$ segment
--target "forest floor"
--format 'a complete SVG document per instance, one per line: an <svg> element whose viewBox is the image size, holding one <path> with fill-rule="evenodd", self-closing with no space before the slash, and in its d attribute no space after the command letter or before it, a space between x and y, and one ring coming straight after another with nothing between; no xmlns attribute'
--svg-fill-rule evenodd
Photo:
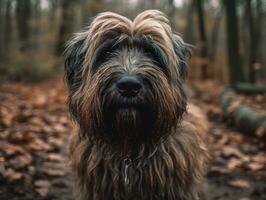
<svg viewBox="0 0 266 200"><path fill-rule="evenodd" d="M61 77L39 83L32 84L18 83L4 83L0 84L0 200L73 200L72 183L73 183L68 165L67 142L73 127L68 115L66 104L66 89ZM210 121L211 127L210 135L212 159L207 176L209 200L266 200L266 154L265 141L245 135L227 127L222 121L221 112L218 106L217 98L221 89L217 89L215 85L208 86L214 88L208 92L197 94L195 91L193 101L207 112Z"/></svg>

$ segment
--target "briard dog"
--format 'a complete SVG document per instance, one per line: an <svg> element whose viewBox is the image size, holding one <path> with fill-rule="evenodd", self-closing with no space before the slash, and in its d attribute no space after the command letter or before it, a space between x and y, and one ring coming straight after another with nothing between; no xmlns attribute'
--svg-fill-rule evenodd
<svg viewBox="0 0 266 200"><path fill-rule="evenodd" d="M77 125L77 131L73 134L70 145L71 161L76 183L78 199L85 200L191 200L201 199L203 177L205 172L208 156L205 139L207 129L206 122L196 107L188 105L183 86L187 68L187 60L190 54L187 46L179 36L173 33L168 20L162 12L155 10L148 10L141 13L133 20L111 12L105 12L96 16L88 28L74 37L68 44L66 52L65 70L69 93L69 106L70 112Z"/></svg>

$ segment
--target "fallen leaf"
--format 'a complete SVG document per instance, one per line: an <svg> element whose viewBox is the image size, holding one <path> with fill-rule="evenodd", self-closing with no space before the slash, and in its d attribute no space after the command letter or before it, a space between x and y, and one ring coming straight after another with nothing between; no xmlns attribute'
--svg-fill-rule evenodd
<svg viewBox="0 0 266 200"><path fill-rule="evenodd" d="M51 169L47 169L42 172L47 175L52 177L63 176L65 175L65 172L63 170L59 169L55 169L49 168Z"/></svg>
<svg viewBox="0 0 266 200"><path fill-rule="evenodd" d="M233 180L229 182L229 185L234 187L244 189L245 188L249 188L250 187L250 183L248 181L241 179L235 179L237 180Z"/></svg>
<svg viewBox="0 0 266 200"><path fill-rule="evenodd" d="M266 124L265 122L262 126L257 129L256 134L257 136L261 138L266 137Z"/></svg>
<svg viewBox="0 0 266 200"><path fill-rule="evenodd" d="M231 158L228 162L227 167L229 170L233 170L240 167L242 165L242 161L238 159L234 158Z"/></svg>
<svg viewBox="0 0 266 200"><path fill-rule="evenodd" d="M227 169L223 167L214 166L213 165L210 169L211 172L215 172L223 174L224 174L231 172Z"/></svg>
<svg viewBox="0 0 266 200"><path fill-rule="evenodd" d="M63 162L66 160L61 156L63 155L52 153L48 154L48 158L47 156L48 160L54 161Z"/></svg>
<svg viewBox="0 0 266 200"><path fill-rule="evenodd" d="M253 163L248 163L247 165L248 169L250 169L252 171L259 171L263 169L264 168L264 164L255 162L251 162Z"/></svg>
<svg viewBox="0 0 266 200"><path fill-rule="evenodd" d="M36 180L34 183L35 187L40 188L46 188L50 187L51 184L50 183L48 180Z"/></svg>
<svg viewBox="0 0 266 200"><path fill-rule="evenodd" d="M19 172L12 170L14 169L9 168L7 169L6 169L3 175L7 178L10 182L19 180L23 178L23 174Z"/></svg>
<svg viewBox="0 0 266 200"><path fill-rule="evenodd" d="M53 128L54 128L55 132L60 133L62 133L66 131L66 127L60 124L56 124Z"/></svg>
<svg viewBox="0 0 266 200"><path fill-rule="evenodd" d="M34 99L33 104L38 107L42 106L46 104L48 99L47 100L47 96L43 95L39 95Z"/></svg>
<svg viewBox="0 0 266 200"><path fill-rule="evenodd" d="M227 109L226 111L229 113L231 113L235 112L235 111L239 106L240 104L241 106L242 101L238 100L234 100L236 101L233 101Z"/></svg>
<svg viewBox="0 0 266 200"><path fill-rule="evenodd" d="M19 146L17 145L6 143L2 143L4 144L0 144L0 150L4 152L7 156L11 156L19 153L22 154L26 153L25 152L25 150Z"/></svg>
<svg viewBox="0 0 266 200"><path fill-rule="evenodd" d="M266 165L266 153L259 153L259 154L252 156L252 160L259 163L265 163Z"/></svg>
<svg viewBox="0 0 266 200"><path fill-rule="evenodd" d="M47 196L49 189L50 188L36 188L35 190L42 196L45 197L43 196Z"/></svg>
<svg viewBox="0 0 266 200"><path fill-rule="evenodd" d="M230 157L234 156L240 158L244 157L243 153L241 153L241 152L238 148L230 146L224 146L222 149L222 154L226 157Z"/></svg>
<svg viewBox="0 0 266 200"><path fill-rule="evenodd" d="M19 155L14 158L10 160L9 161L10 164L16 169L24 168L25 167L31 164L32 160L32 158L30 154L22 154L24 155Z"/></svg>
<svg viewBox="0 0 266 200"><path fill-rule="evenodd" d="M51 149L51 147L47 142L46 144L43 140L36 138L38 139L35 139L30 143L27 145L26 144L26 148L30 151L34 152L35 151L47 151Z"/></svg>

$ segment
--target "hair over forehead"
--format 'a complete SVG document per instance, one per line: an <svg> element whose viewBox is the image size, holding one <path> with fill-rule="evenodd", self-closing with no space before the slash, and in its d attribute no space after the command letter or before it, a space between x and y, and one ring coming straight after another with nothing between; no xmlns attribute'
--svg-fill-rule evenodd
<svg viewBox="0 0 266 200"><path fill-rule="evenodd" d="M148 10L139 14L133 21L121 15L111 12L107 12L101 13L95 17L90 25L86 30L81 33L77 34L73 40L67 45L71 47L75 43L81 40L84 40L83 51L85 51L85 58L83 68L83 74L89 74L90 66L94 53L99 45L105 40L109 38L115 38L118 43L128 38L135 38L144 36L148 37L166 53L168 58L169 68L173 75L176 71L176 60L178 59L175 53L173 42L173 33L168 20L166 16L161 12L157 10Z"/></svg>

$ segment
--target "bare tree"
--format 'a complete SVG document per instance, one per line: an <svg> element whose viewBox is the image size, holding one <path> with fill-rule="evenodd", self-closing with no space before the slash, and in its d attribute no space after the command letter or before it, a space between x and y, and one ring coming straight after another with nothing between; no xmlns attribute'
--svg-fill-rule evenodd
<svg viewBox="0 0 266 200"><path fill-rule="evenodd" d="M22 51L24 51L28 49L30 40L30 34L31 30L30 27L31 9L31 1L27 0L17 0L16 12L17 18L18 35L19 41L19 49Z"/></svg>
<svg viewBox="0 0 266 200"><path fill-rule="evenodd" d="M56 55L61 56L64 50L64 48L65 42L68 40L73 31L73 29L75 18L75 8L74 6L75 4L73 0L63 0L62 3L62 9L61 24L60 24L58 36L57 41L56 51Z"/></svg>
<svg viewBox="0 0 266 200"><path fill-rule="evenodd" d="M210 60L213 62L215 60L217 51L217 47L219 35L220 30L221 26L222 18L223 18L224 8L223 4L221 4L220 7L217 12L215 16L214 23L211 34L211 39L210 37L211 42L210 47Z"/></svg>
<svg viewBox="0 0 266 200"><path fill-rule="evenodd" d="M196 5L198 17L198 27L200 39L200 54L203 60L202 64L201 65L201 78L204 79L208 78L208 66L207 62L208 58L208 52L207 39L205 25L205 18L203 10L203 1L201 0L196 0Z"/></svg>
<svg viewBox="0 0 266 200"><path fill-rule="evenodd" d="M4 30L4 20L5 22L4 14L5 10L3 9L5 6L5 4L3 0L0 0L0 29L3 30ZM0 31L0 58L3 58L4 56L4 31Z"/></svg>
<svg viewBox="0 0 266 200"><path fill-rule="evenodd" d="M239 35L238 26L237 15L236 4L236 0L224 0L224 2L226 13L226 22L227 42L227 50L228 56L229 66L230 84L235 87L236 83L244 81L244 76L242 67L240 59L239 46Z"/></svg>
<svg viewBox="0 0 266 200"><path fill-rule="evenodd" d="M4 39L3 43L5 48L5 52L6 56L7 56L10 50L10 46L12 33L12 21L11 8L12 0L10 0L6 2L6 6L5 19L4 38Z"/></svg>
<svg viewBox="0 0 266 200"><path fill-rule="evenodd" d="M191 2L189 4L187 10L188 8L186 15L187 23L185 24L187 24L185 28L185 32L184 36L186 41L192 41L193 39L193 27L194 29L193 21L194 23L193 18L193 14L196 6L195 5L196 1L195 0L191 0Z"/></svg>
<svg viewBox="0 0 266 200"><path fill-rule="evenodd" d="M248 25L249 37L249 56L248 60L249 72L249 80L252 84L256 81L254 65L257 61L258 57L258 50L261 33L261 29L262 11L262 4L261 0L257 0L256 3L255 8L251 5L253 5L252 0L247 0L246 3L246 13Z"/></svg>

